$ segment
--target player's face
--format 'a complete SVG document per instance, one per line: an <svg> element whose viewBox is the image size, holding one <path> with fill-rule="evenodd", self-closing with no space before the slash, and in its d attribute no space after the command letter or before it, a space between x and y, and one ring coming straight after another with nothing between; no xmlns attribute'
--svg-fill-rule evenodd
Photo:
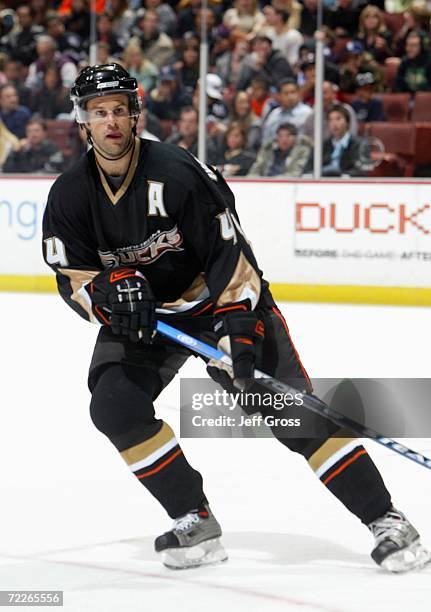
<svg viewBox="0 0 431 612"><path fill-rule="evenodd" d="M90 99L87 104L86 108L89 118L88 126L91 132L92 138L97 148L108 156L117 156L122 154L129 146L133 123L134 120L130 117L128 98L126 94L114 94L96 98Z"/></svg>

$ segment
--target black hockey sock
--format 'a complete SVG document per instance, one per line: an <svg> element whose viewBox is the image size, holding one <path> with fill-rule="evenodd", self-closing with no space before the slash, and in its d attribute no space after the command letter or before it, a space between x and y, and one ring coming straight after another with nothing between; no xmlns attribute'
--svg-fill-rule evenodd
<svg viewBox="0 0 431 612"><path fill-rule="evenodd" d="M121 455L135 475L147 489L162 505L172 518L176 518L203 504L206 500L202 487L202 478L199 472L193 469L187 461L170 426L163 421L160 429L155 434L141 442L121 451Z"/></svg>
<svg viewBox="0 0 431 612"><path fill-rule="evenodd" d="M324 485L354 514L366 525L384 514L391 507L391 497L377 468L365 449L358 440L343 438L332 438L325 441L308 459L310 465Z"/></svg>

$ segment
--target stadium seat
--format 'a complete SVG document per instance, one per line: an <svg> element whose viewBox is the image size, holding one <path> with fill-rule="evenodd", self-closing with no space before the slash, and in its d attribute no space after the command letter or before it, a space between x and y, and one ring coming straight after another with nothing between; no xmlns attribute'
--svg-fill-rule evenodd
<svg viewBox="0 0 431 612"><path fill-rule="evenodd" d="M70 155L70 137L71 127L73 124L73 120L60 120L55 119L46 121L47 129L47 135L50 140L62 151L64 156L67 157Z"/></svg>
<svg viewBox="0 0 431 612"><path fill-rule="evenodd" d="M408 120L411 99L411 95L408 93L384 93L378 95L382 100L387 121L392 122L403 122Z"/></svg>
<svg viewBox="0 0 431 612"><path fill-rule="evenodd" d="M383 143L385 151L382 157L381 163L371 172L371 176L412 176L415 161L416 131L415 125L410 123L374 122L367 124L365 135L371 138L377 138Z"/></svg>
<svg viewBox="0 0 431 612"><path fill-rule="evenodd" d="M416 138L414 160L415 167L419 166L428 167L428 171L424 174L429 177L429 166L431 166L431 122L415 123L416 133Z"/></svg>
<svg viewBox="0 0 431 612"><path fill-rule="evenodd" d="M411 118L412 122L431 122L431 91L425 92L418 92L415 94L413 110L412 111Z"/></svg>
<svg viewBox="0 0 431 612"><path fill-rule="evenodd" d="M386 85L388 89L392 91L395 89L396 77L401 61L401 58L393 56L395 57L389 57L385 59L383 66L384 80Z"/></svg>

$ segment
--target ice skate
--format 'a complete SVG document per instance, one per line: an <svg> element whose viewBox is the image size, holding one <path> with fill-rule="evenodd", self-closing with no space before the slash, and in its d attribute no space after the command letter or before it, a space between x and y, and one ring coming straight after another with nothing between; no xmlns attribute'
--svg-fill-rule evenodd
<svg viewBox="0 0 431 612"><path fill-rule="evenodd" d="M392 507L385 514L368 525L375 538L376 544L371 554L374 561L384 569L388 571L398 573L421 568L431 561L431 554L423 546L420 541L418 532L402 513Z"/></svg>
<svg viewBox="0 0 431 612"><path fill-rule="evenodd" d="M222 530L207 504L201 508L191 511L187 514L175 520L172 529L158 537L155 541L155 551L161 554L164 565L172 569L183 569L218 563L227 559L227 554L220 541Z"/></svg>

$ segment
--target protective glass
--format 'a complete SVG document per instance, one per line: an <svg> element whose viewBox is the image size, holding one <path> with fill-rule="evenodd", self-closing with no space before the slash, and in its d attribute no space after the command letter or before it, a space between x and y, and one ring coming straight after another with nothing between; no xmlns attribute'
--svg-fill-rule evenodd
<svg viewBox="0 0 431 612"><path fill-rule="evenodd" d="M138 117L140 110L140 105L130 104L120 104L112 110L108 110L102 107L94 104L94 108L89 109L85 108L82 100L78 101L76 98L74 101L74 110L77 123L84 124L104 123L110 120L115 119L119 120L127 118Z"/></svg>

